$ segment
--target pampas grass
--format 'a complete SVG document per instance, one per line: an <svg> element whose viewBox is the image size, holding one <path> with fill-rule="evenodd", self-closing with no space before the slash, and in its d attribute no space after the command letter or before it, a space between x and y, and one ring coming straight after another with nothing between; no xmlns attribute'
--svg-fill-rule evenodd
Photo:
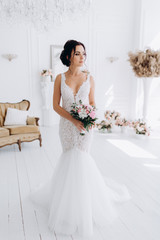
<svg viewBox="0 0 160 240"><path fill-rule="evenodd" d="M147 51L138 51L135 53L130 52L128 53L129 57L129 61L132 67L134 72L137 77L159 77L160 75L160 51L156 51L149 49L145 50Z"/></svg>

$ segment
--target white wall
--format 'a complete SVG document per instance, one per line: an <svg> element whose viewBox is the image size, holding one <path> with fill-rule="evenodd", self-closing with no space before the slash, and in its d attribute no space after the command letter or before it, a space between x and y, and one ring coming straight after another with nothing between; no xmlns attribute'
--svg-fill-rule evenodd
<svg viewBox="0 0 160 240"><path fill-rule="evenodd" d="M160 1L158 0L141 0L140 8L141 14L140 13L141 18L139 24L140 25L139 46L137 49L139 49L143 50L149 47L152 49L156 50L160 50L160 28L159 24L160 20L160 16L159 12L160 6ZM151 121L153 126L158 123L159 125L158 121L156 124L157 119L159 121L160 119L160 113L159 109L160 103L160 77L156 78L154 78L151 83L148 110L148 117ZM137 83L137 97L139 94L139 102L143 97L143 89L142 80L140 79L135 79ZM137 114L141 114L138 111L138 107L140 107L137 100Z"/></svg>
<svg viewBox="0 0 160 240"><path fill-rule="evenodd" d="M0 100L3 101L15 101L20 100L24 98L30 98L31 92L31 81L29 73L30 71L30 49L27 29L23 28L20 29L20 30L15 27L9 28L5 25L4 25L0 27L1 34L0 41L0 55L8 53L14 53L18 54L18 58L17 59L10 62L0 56L0 70L1 68L0 75Z"/></svg>
<svg viewBox="0 0 160 240"><path fill-rule="evenodd" d="M31 101L31 113L39 115L40 111L39 94L40 93L38 76L39 72L38 67L38 53L37 42L33 43L37 37L33 33L31 36L31 30L24 26L13 26L11 27L1 23L0 28L1 33L0 44L0 55L4 54L13 53L17 54L18 58L9 61L1 56L0 57L0 102L18 102L23 99L27 99Z"/></svg>
<svg viewBox="0 0 160 240"><path fill-rule="evenodd" d="M117 111L121 112L123 116L130 117L132 113L130 110L132 86L132 72L128 61L128 52L133 49L134 45L134 28L135 28L134 24L135 18L136 2L131 0L124 0L118 1L114 0L112 1L101 1L100 5L98 1L95 1L94 9L92 16L93 20L92 25L92 36L93 44L92 53L93 51L92 63L93 71L96 78L97 92L96 98L100 112L101 117L103 117L103 113L106 108ZM110 63L106 58L111 56L120 58L117 62Z"/></svg>
<svg viewBox="0 0 160 240"><path fill-rule="evenodd" d="M31 114L40 116L42 120L41 109L42 102L40 88L40 78L39 74L42 69L50 67L50 44L63 44L69 39L76 39L83 42L86 46L88 55L87 60L87 64L95 80L96 88L96 103L99 110L99 116L103 119L103 112L105 108L120 111L125 117L132 117L135 111L131 111L131 103L134 108L134 95L131 91L135 88L133 75L128 61L128 57L127 53L134 48L138 41L138 35L135 34L135 29L137 26L134 19L140 16L137 10L137 0L111 0L102 0L98 1L94 0L92 6L88 14L75 22L66 21L61 26L52 28L54 29L47 33L37 33L34 29L23 26L19 27L15 26L11 28L3 24L0 25L1 36L0 41L0 54L10 53L14 53L18 54L18 58L10 62L0 56L0 102L16 102L26 98L31 101ZM116 56L119 60L111 64L105 57ZM56 113L52 113L56 123L58 120Z"/></svg>

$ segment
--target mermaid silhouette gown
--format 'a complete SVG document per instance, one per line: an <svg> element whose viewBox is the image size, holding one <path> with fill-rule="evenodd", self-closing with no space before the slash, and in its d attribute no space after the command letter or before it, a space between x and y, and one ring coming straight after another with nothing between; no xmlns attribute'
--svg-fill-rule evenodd
<svg viewBox="0 0 160 240"><path fill-rule="evenodd" d="M114 202L122 202L130 199L129 193L126 187L117 183L112 184L108 178L108 186L106 183L105 179L101 174L92 157L89 153L93 135L93 130L87 131L83 137L76 127L69 121L61 116L59 126L59 134L63 151L56 166L50 183L35 192L32 196L32 200L46 208L48 215L48 225L51 231L55 231L57 233L70 235L73 234L77 234L81 236L89 236L93 234L94 224L98 225L102 227L112 223L118 216L118 214ZM81 86L75 97L72 90L65 82L65 74L61 73L61 86L62 106L66 111L70 112L72 103L81 100L85 104L89 104L90 79L89 74L86 81ZM112 187L113 184L114 190Z"/></svg>

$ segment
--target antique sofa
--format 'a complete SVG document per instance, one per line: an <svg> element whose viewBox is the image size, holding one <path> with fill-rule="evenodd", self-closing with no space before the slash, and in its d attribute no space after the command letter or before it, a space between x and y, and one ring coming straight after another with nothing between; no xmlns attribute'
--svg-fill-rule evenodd
<svg viewBox="0 0 160 240"><path fill-rule="evenodd" d="M41 134L39 129L38 122L39 118L26 116L28 117L27 118L26 125L6 125L4 126L5 119L8 107L9 108L13 108L25 111L29 111L28 110L30 106L30 102L27 100L22 100L21 102L15 103L0 103L0 148L9 145L17 143L19 147L20 152L21 150L21 143L24 142L30 142L38 139L40 143L40 146L42 146L42 141Z"/></svg>

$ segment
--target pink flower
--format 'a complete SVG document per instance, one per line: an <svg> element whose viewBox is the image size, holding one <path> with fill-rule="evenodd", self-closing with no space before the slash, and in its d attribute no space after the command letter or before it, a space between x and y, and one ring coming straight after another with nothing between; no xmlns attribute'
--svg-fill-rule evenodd
<svg viewBox="0 0 160 240"><path fill-rule="evenodd" d="M88 115L93 119L95 118L95 112L93 111Z"/></svg>
<svg viewBox="0 0 160 240"><path fill-rule="evenodd" d="M92 110L94 108L90 105L89 104L88 109Z"/></svg>
<svg viewBox="0 0 160 240"><path fill-rule="evenodd" d="M79 114L81 112L81 108L79 108L78 111Z"/></svg>

